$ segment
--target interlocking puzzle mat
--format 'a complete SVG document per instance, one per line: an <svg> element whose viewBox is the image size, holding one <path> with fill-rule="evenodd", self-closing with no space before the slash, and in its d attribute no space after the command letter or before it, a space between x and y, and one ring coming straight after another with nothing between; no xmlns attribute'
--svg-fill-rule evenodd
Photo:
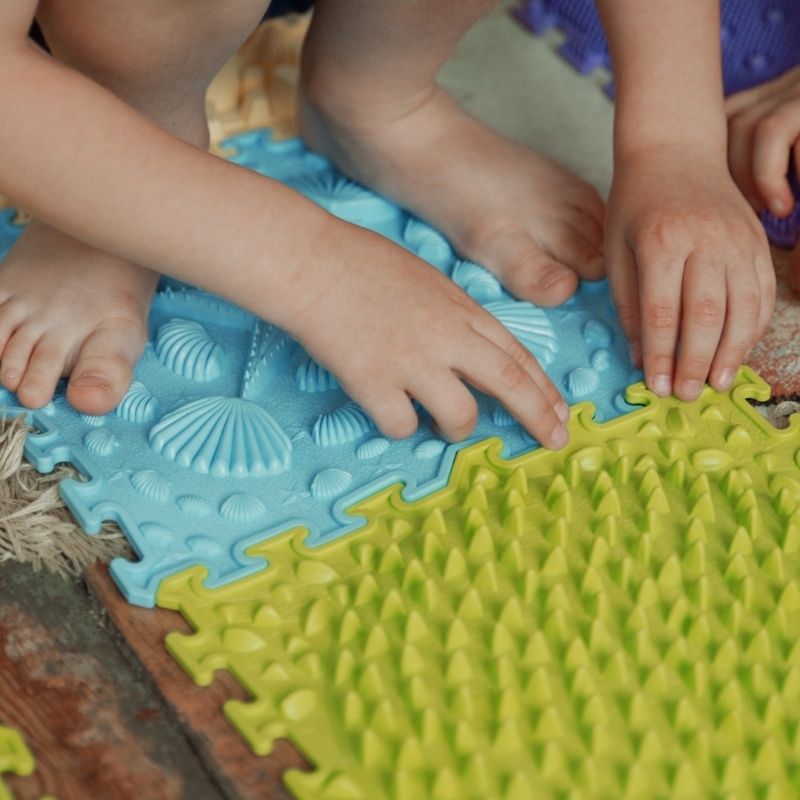
<svg viewBox="0 0 800 800"><path fill-rule="evenodd" d="M283 332L224 301L201 291L165 280L156 298L150 319L150 342L136 372L136 381L114 414L99 418L76 414L61 396L42 411L28 415L40 432L28 438L26 455L40 471L50 471L57 462L70 461L88 480L62 482L62 496L87 533L97 533L105 520L119 523L142 560L112 562L112 574L128 600L152 606L160 579L197 563L207 566L212 587L264 568L263 559L244 554L252 543L301 524L313 532L309 543L315 546L359 526L363 520L346 509L388 485L404 482L408 500L420 497L446 484L455 453L464 445L448 445L436 436L426 416L417 435L398 443L380 436L370 419L339 390L335 378L313 361ZM290 184L337 215L380 232L413 251L452 277L531 349L571 403L589 397L603 420L630 410L621 392L641 375L633 371L605 283L585 285L575 298L559 308L544 310L511 298L491 274L475 263L459 260L443 236L381 197L342 177L322 158L305 150L298 140L274 142L265 130L229 140L233 161ZM501 436L508 456L537 446L502 408L487 397L480 397L481 418L474 437ZM16 413L21 411L12 395L0 397Z"/></svg>
<svg viewBox="0 0 800 800"><path fill-rule="evenodd" d="M13 796L2 778L2 773L26 776L33 774L35 767L35 761L20 732L15 729L0 724L0 800L13 800ZM50 796L41 798L41 800L55 800Z"/></svg>
<svg viewBox="0 0 800 800"><path fill-rule="evenodd" d="M793 0L722 0L722 47L725 94L731 94L775 78L800 63L800 6ZM566 36L558 52L580 72L587 74L601 68L611 71L612 66L606 42L594 0L523 0L514 15L537 35L556 28ZM773 244L783 247L793 246L800 235L800 203L788 218L783 220L766 213L761 218ZM610 97L614 96L614 79L610 79L605 88ZM800 195L799 186L793 177L792 182L796 197Z"/></svg>
<svg viewBox="0 0 800 800"><path fill-rule="evenodd" d="M287 784L300 800L469 800L552 798L798 798L800 788L800 418L778 432L746 402L770 395L766 384L745 368L725 395L707 389L695 404L658 399L640 385L629 389L629 399L646 407L598 426L587 403L573 409L571 444L563 452L534 451L506 461L500 440L483 441L459 453L446 488L410 503L397 485L364 501L356 510L368 519L367 527L318 549L307 548L302 530L260 543L249 552L270 561L270 569L216 590L205 588L203 566L163 581L158 605L181 611L196 633L169 635L166 645L197 683L207 685L217 669L227 669L253 698L250 702L230 701L224 711L258 754L267 754L277 737L289 737L317 768L312 773L287 772Z"/></svg>

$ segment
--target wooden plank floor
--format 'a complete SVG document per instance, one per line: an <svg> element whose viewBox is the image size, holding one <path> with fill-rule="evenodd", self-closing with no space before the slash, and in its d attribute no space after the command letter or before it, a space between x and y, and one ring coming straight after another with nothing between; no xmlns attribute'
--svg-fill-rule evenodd
<svg viewBox="0 0 800 800"><path fill-rule="evenodd" d="M60 800L176 800L184 797L193 800L284 800L289 797L279 778L286 767L305 767L304 761L288 743L280 743L270 758L256 758L221 714L223 700L242 695L235 682L225 676L208 689L195 686L162 646L166 631L183 628L181 617L170 612L135 608L125 603L102 566L91 569L85 581L34 573L28 566L8 562L0 564L0 720L21 730L37 760L37 772L29 778L5 777L17 800L34 800L49 792Z"/></svg>

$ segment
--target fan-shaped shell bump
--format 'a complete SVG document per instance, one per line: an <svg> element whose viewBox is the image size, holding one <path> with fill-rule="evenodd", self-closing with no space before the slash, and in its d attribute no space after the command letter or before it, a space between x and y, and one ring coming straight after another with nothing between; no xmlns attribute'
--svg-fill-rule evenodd
<svg viewBox="0 0 800 800"><path fill-rule="evenodd" d="M474 299L480 303L486 303L502 299L502 286L495 276L479 265L470 261L459 261L453 269L452 279Z"/></svg>
<svg viewBox="0 0 800 800"><path fill-rule="evenodd" d="M352 483L352 475L347 471L336 468L331 468L319 472L313 479L310 487L312 496L317 499L327 499L338 496L344 493Z"/></svg>
<svg viewBox="0 0 800 800"><path fill-rule="evenodd" d="M325 368L309 357L299 365L295 374L295 380L296 384L301 391L311 393L323 392L336 389L340 386L334 375Z"/></svg>
<svg viewBox="0 0 800 800"><path fill-rule="evenodd" d="M116 415L129 422L141 424L149 423L156 417L158 406L157 400L145 385L138 381L134 381L116 409Z"/></svg>
<svg viewBox="0 0 800 800"><path fill-rule="evenodd" d="M156 355L163 365L182 378L198 382L212 381L221 375L224 353L222 347L213 340L203 326L191 320L173 319L160 327L156 338L155 349Z"/></svg>
<svg viewBox="0 0 800 800"><path fill-rule="evenodd" d="M490 312L502 324L536 357L541 364L547 365L552 362L558 348L557 338L551 322L546 313L541 309L529 303L510 300L500 300L485 305L486 310Z"/></svg>
<svg viewBox="0 0 800 800"><path fill-rule="evenodd" d="M312 436L316 444L325 447L341 445L359 438L369 431L373 425L372 421L358 405L351 401L333 411L318 417L312 428Z"/></svg>
<svg viewBox="0 0 800 800"><path fill-rule="evenodd" d="M149 442L154 451L182 466L190 468L195 472L220 476L247 477L276 474L288 468L291 462L292 446L289 438L276 420L262 407L252 402L238 398L211 397L191 402L166 415L150 432Z"/></svg>

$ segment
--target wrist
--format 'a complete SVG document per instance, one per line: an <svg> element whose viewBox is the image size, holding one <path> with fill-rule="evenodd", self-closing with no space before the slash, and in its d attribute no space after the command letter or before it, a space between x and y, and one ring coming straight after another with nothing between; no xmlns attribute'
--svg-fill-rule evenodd
<svg viewBox="0 0 800 800"><path fill-rule="evenodd" d="M685 137L673 136L663 131L661 135L638 137L633 141L615 142L614 151L614 163L616 171L644 163L657 163L674 164L683 168L701 162L706 165L714 165L728 173L727 146L725 140L720 141L715 137Z"/></svg>

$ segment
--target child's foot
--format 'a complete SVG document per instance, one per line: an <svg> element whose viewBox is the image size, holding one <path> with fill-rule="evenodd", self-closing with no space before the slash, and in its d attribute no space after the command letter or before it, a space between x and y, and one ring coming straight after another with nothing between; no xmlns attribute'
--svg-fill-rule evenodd
<svg viewBox="0 0 800 800"><path fill-rule="evenodd" d="M71 375L67 395L70 402L80 412L98 415L107 413L117 406L130 384L133 368L143 349L147 334L146 321L151 299L158 280L156 273L111 257L33 220L0 268L0 384L17 394L20 401L27 407L38 408L49 402L61 376Z"/></svg>
<svg viewBox="0 0 800 800"><path fill-rule="evenodd" d="M301 105L301 130L306 141L353 177L396 200L444 232L462 255L490 267L513 294L543 305L560 304L575 292L578 277L594 279L603 275L602 241L604 208L598 193L587 183L555 163L522 146L510 142L462 110L442 90L436 89L407 109L375 108L373 104L340 102L331 87L317 85L306 92Z"/></svg>

